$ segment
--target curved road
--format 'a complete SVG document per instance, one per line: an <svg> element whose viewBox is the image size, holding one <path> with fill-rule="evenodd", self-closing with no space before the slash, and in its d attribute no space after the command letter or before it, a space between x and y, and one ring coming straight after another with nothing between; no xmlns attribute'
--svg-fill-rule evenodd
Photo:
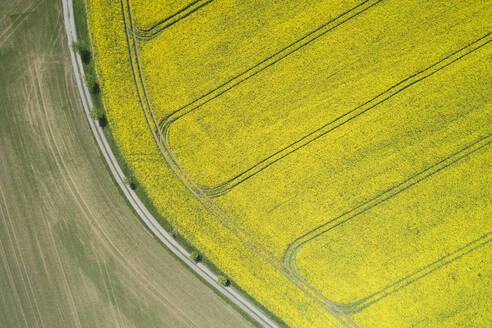
<svg viewBox="0 0 492 328"><path fill-rule="evenodd" d="M102 129L90 118L89 109L92 108L92 104L89 92L85 83L83 68L79 55L75 53L70 45L77 39L73 14L72 0L63 0L63 7L65 28L69 45L72 63L78 88L87 117L92 131L99 147L117 183L130 203L142 220L158 239L163 243L178 257L212 286L264 327L278 327L278 325L231 287L225 287L218 283L217 276L201 263L195 264L190 258L190 254L182 247L158 224L157 220L153 217L133 191L123 181L124 175L115 158L106 140Z"/></svg>

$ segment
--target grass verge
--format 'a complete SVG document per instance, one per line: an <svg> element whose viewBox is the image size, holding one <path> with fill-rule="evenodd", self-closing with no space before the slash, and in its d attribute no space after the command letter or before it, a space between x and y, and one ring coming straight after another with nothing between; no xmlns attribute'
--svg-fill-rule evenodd
<svg viewBox="0 0 492 328"><path fill-rule="evenodd" d="M92 110L94 117L104 124L103 129L106 139L115 157L125 176L129 177L133 177L133 173L127 165L117 146L111 131L105 120L103 103L100 90L94 91L94 85L98 83L93 58L90 60L83 60L84 72L85 78L91 92L91 96L94 107ZM134 191L148 210L157 220L162 227L175 238L178 243L189 252L198 252L200 255L200 261L217 276L227 276L218 268L204 255L175 230L173 226L157 211L149 197L136 181L136 187ZM72 0L73 4L75 26L78 40L77 44L72 46L78 49L91 48L90 38L86 18L86 12L84 0ZM279 318L272 313L242 289L234 281L230 280L230 286L239 292L244 297L258 308L274 321L282 328L288 328L289 326ZM207 282L193 270L190 270L199 280L211 288L215 294L219 296L256 327L262 327L259 323ZM170 254L181 262L184 266L189 267L183 261L166 247L150 230L146 225L142 223L145 227L152 235ZM129 206L137 217L138 215L126 198L126 197L119 187L117 188L127 201ZM118 185L113 177L113 181L117 187Z"/></svg>

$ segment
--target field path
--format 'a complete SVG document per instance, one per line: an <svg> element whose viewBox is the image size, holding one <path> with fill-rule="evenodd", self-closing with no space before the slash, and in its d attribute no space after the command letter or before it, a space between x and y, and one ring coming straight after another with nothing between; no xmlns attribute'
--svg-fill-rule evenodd
<svg viewBox="0 0 492 328"><path fill-rule="evenodd" d="M93 133L104 157L116 181L130 203L141 219L160 241L166 245L170 250L202 278L264 327L277 327L277 325L261 311L232 288L222 286L218 281L218 277L201 263L195 264L190 258L190 254L182 247L158 224L157 220L153 217L133 191L128 186L124 184L124 175L115 158L104 136L103 130L91 120L89 112L92 105L88 90L84 82L82 64L79 56L70 48L72 63L76 79L78 89L82 98L83 105ZM72 0L63 0L65 26L69 43L76 41L76 35L73 16Z"/></svg>

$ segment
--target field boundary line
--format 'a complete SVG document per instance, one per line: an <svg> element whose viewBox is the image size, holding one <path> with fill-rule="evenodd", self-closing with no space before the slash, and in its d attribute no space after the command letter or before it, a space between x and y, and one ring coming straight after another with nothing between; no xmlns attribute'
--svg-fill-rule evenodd
<svg viewBox="0 0 492 328"><path fill-rule="evenodd" d="M130 6L130 0L127 0L128 11L130 27L128 25L125 10L124 0L120 0L121 5L129 53L135 84L136 84L137 92L145 118L158 147L159 151L164 155L162 146L157 142L158 138L153 127L153 123L157 125L146 91L139 60L137 44L135 34L132 32L132 38L130 38L129 31L132 31L133 23ZM218 277L201 263L196 264L193 262L192 264L202 267L202 271L194 270L204 278L213 281L215 287L225 295L230 300L253 318L260 324L266 327L277 327L277 325L260 310L236 291L228 286L228 288L221 286L218 282ZM185 251L187 260L191 262L189 253ZM133 40L133 50L136 54L133 54L131 45ZM162 228L156 220L157 228ZM172 237L166 231L167 237ZM147 109L146 105L150 106Z"/></svg>
<svg viewBox="0 0 492 328"><path fill-rule="evenodd" d="M431 76L467 55L470 54L488 44L492 41L492 35L488 32L487 34L420 71L400 81L376 96L325 124L265 158L249 168L243 171L227 181L213 187L205 186L200 187L210 198L216 198L224 195L235 187L291 154L315 141L374 108L415 84Z"/></svg>
<svg viewBox="0 0 492 328"><path fill-rule="evenodd" d="M177 23L181 20L189 16L203 7L209 4L215 0L195 0L190 3L178 11L168 17L161 20L155 24L148 28L141 28L134 24L133 31L137 39L147 41L151 40L161 34L164 30Z"/></svg>
<svg viewBox="0 0 492 328"><path fill-rule="evenodd" d="M72 4L72 0L63 0L63 7L65 26L71 59L75 77L85 113L94 136L103 156L107 163L116 182L140 218L145 224L163 244L171 250L178 258L203 279L212 287L223 295L262 326L267 327L279 327L274 322L242 296L240 293L233 288L222 286L218 281L218 277L203 264L193 262L190 257L190 253L185 250L172 236L163 229L152 215L143 204L133 190L125 183L125 177L106 139L102 128L96 125L95 121L90 116L90 108L92 108L92 101L88 90L83 78L84 74L82 62L79 54L74 51L70 45L73 42L77 40L75 29L74 16Z"/></svg>
<svg viewBox="0 0 492 328"><path fill-rule="evenodd" d="M301 249L308 243L341 225L344 224L387 201L416 185L473 154L477 151L485 148L492 143L492 133L480 138L474 142L405 180L384 191L371 199L332 219L314 229L295 240L287 249L284 256L284 262L300 280L305 280L296 268L296 258ZM408 282L414 275L410 275L367 297L361 300L347 304L336 303L346 313L353 313L357 312L355 307L361 309L373 303L372 298L381 294L388 295L390 293L385 290L391 287L396 290L401 288L399 286L411 284Z"/></svg>
<svg viewBox="0 0 492 328"><path fill-rule="evenodd" d="M172 123L184 116L198 109L202 106L249 79L292 54L310 44L325 35L332 30L353 18L363 13L384 0L366 0L346 11L315 29L309 32L300 38L279 50L273 54L257 63L253 66L232 77L223 83L187 104L175 110L170 114L162 119L159 124L167 143L168 137L168 131Z"/></svg>
<svg viewBox="0 0 492 328"><path fill-rule="evenodd" d="M312 287L305 283L301 283L293 277L289 270L284 266L283 262L271 254L268 250L242 229L221 209L205 195L187 174L179 165L175 165L172 152L160 141L163 137L160 129L156 128L159 124L153 113L151 104L146 93L145 84L139 61L137 42L134 32L130 37L133 21L131 15L131 11L130 0L126 0L127 7L129 8L125 10L124 0L120 0L122 8L128 45L128 49L138 95L147 123L156 142L159 151L177 177L199 202L227 228L244 243L281 273L303 292L307 296L323 307L331 314L345 327L349 327L356 328L357 326L347 315L337 308L335 303L327 299Z"/></svg>

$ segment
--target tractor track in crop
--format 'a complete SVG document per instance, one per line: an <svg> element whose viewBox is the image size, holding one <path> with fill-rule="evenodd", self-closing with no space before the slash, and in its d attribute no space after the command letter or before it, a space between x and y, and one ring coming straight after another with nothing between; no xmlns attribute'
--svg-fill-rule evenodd
<svg viewBox="0 0 492 328"><path fill-rule="evenodd" d="M341 115L295 141L258 162L254 165L238 174L226 181L215 186L199 186L210 198L216 198L222 196L240 184L271 166L282 159L317 140L349 122L366 113L410 87L420 82L437 73L448 66L458 61L467 55L471 54L476 51L489 44L492 40L492 35L488 33L420 71L415 73L400 81L384 91L360 105ZM165 138L166 145L167 144L170 125L172 122L165 125L161 125Z"/></svg>
<svg viewBox="0 0 492 328"><path fill-rule="evenodd" d="M147 41L151 40L155 38L160 35L163 31L199 10L215 0L197 0L190 3L180 10L155 24L148 28L139 27L135 24L133 28L133 31L137 39Z"/></svg>
<svg viewBox="0 0 492 328"><path fill-rule="evenodd" d="M37 8L37 7L43 2L40 1L36 2L32 2L30 6L23 11L23 12L15 15L17 16L11 24L0 33L0 48L4 45L15 32L19 26L21 26L24 21L33 13L35 12Z"/></svg>
<svg viewBox="0 0 492 328"><path fill-rule="evenodd" d="M351 220L386 201L396 196L410 188L440 172L477 151L488 146L492 143L492 134L488 134L458 151L450 155L431 166L415 174L403 181L380 193L374 197L311 230L295 240L288 248L284 256L284 263L293 271L297 273L295 262L296 255L305 244L327 232Z"/></svg>
<svg viewBox="0 0 492 328"><path fill-rule="evenodd" d="M360 312L371 305L414 283L440 269L489 244L492 240L492 231L489 231L478 238L453 251L431 263L425 265L402 278L392 283L364 298L354 302L342 304L341 302L336 304L346 313L352 315Z"/></svg>
<svg viewBox="0 0 492 328"><path fill-rule="evenodd" d="M327 34L329 32L353 18L358 16L384 0L366 0L336 17L281 49L275 53L259 62L253 66L232 77L225 82L189 103L179 108L163 119L159 124L166 141L168 140L168 131L172 123L184 116L200 108L207 103L218 97L270 67Z"/></svg>
<svg viewBox="0 0 492 328"><path fill-rule="evenodd" d="M466 158L476 152L489 146L492 142L492 133L480 138L474 142L405 180L397 184L365 202L328 221L300 237L289 246L284 256L284 262L300 280L305 280L296 268L296 258L301 249L309 242L354 219L358 218L358 216L387 201L447 168ZM368 306L427 275L436 270L444 266L442 263L450 263L456 260L491 241L491 236L492 232L488 232L476 240L454 251L430 264L424 266L403 278L360 300L345 304L337 303L338 307L348 314L353 314L359 312Z"/></svg>

